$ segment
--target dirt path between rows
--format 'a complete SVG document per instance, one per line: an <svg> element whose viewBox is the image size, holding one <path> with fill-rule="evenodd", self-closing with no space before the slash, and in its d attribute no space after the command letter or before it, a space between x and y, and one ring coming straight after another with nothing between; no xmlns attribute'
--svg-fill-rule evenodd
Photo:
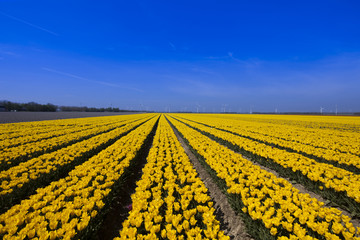
<svg viewBox="0 0 360 240"><path fill-rule="evenodd" d="M227 200L227 198L218 187L208 172L204 168L192 152L174 127L172 127L177 137L189 158L198 174L200 178L204 183L206 187L209 191L209 194L212 199L214 203L214 207L216 210L217 220L221 221L221 230L223 230L225 234L231 237L231 239L238 240L254 240L246 231L245 223L242 220L234 211Z"/></svg>

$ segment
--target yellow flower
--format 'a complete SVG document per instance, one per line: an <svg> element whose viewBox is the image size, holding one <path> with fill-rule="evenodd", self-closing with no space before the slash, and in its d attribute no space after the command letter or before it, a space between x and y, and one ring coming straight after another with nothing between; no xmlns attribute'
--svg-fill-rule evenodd
<svg viewBox="0 0 360 240"><path fill-rule="evenodd" d="M92 218L96 216L97 215L97 211L95 210L94 209L91 213L91 216Z"/></svg>
<svg viewBox="0 0 360 240"><path fill-rule="evenodd" d="M174 209L175 211L179 211L180 209L180 204L177 202L175 202L174 205Z"/></svg>
<svg viewBox="0 0 360 240"><path fill-rule="evenodd" d="M30 238L30 239L35 237L36 232L35 229L32 229L28 231L27 234L28 238Z"/></svg>
<svg viewBox="0 0 360 240"><path fill-rule="evenodd" d="M195 226L197 222L197 221L193 215L190 219L190 224L193 226Z"/></svg>
<svg viewBox="0 0 360 240"><path fill-rule="evenodd" d="M161 236L162 238L166 238L167 233L166 230L167 229L163 229L161 232Z"/></svg>
<svg viewBox="0 0 360 240"><path fill-rule="evenodd" d="M277 233L277 229L273 227L272 227L270 231L271 235L275 236Z"/></svg>
<svg viewBox="0 0 360 240"><path fill-rule="evenodd" d="M57 238L57 234L56 231L50 231L49 234L49 239L51 240L55 240Z"/></svg>
<svg viewBox="0 0 360 240"><path fill-rule="evenodd" d="M88 224L88 222L86 221L81 221L81 222L77 224L77 227L78 231L83 231L81 230L85 229Z"/></svg>
<svg viewBox="0 0 360 240"><path fill-rule="evenodd" d="M158 233L160 231L161 227L161 225L159 224L155 225L153 225L153 226L150 231L150 232L154 233Z"/></svg>

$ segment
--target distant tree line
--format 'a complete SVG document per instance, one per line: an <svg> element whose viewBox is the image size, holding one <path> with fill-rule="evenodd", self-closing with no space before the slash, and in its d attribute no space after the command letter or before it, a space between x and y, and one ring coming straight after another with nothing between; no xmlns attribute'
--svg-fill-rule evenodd
<svg viewBox="0 0 360 240"><path fill-rule="evenodd" d="M60 106L59 109L61 111L70 112L74 111L79 112L131 112L128 110L122 110L118 108L114 108L110 107L106 108L101 108L87 107L67 106ZM136 112L135 110L134 112Z"/></svg>
<svg viewBox="0 0 360 240"><path fill-rule="evenodd" d="M121 110L118 108L114 108L110 107L106 108L99 108L89 107L83 106L85 107L69 106L58 106L50 103L46 104L40 104L35 102L23 103L17 103L9 101L0 101L0 111L16 111L47 112L63 111L66 112L120 112L130 112L129 110ZM133 111L131 112L136 112L137 111Z"/></svg>
<svg viewBox="0 0 360 240"><path fill-rule="evenodd" d="M0 103L0 107L5 111L30 111L53 112L57 111L58 107L56 105L48 103L49 104L41 104L34 102L22 103L18 103L7 101L1 101Z"/></svg>

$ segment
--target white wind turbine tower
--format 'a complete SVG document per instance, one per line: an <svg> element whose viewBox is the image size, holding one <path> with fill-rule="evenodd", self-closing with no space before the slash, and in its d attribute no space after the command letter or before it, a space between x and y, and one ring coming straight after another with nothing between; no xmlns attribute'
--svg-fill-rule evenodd
<svg viewBox="0 0 360 240"><path fill-rule="evenodd" d="M224 104L224 114L226 112L226 108L228 105L229 104Z"/></svg>
<svg viewBox="0 0 360 240"><path fill-rule="evenodd" d="M197 104L197 113L199 113L199 108L202 106L198 104Z"/></svg>
<svg viewBox="0 0 360 240"><path fill-rule="evenodd" d="M320 114L323 114L323 110L326 108L320 107L320 108Z"/></svg>
<svg viewBox="0 0 360 240"><path fill-rule="evenodd" d="M336 115L338 115L338 107L336 103L335 110Z"/></svg>

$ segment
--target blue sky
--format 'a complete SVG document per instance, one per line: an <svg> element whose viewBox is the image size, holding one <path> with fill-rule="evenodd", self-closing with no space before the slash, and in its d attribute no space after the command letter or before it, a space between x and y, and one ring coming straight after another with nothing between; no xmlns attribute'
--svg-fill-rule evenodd
<svg viewBox="0 0 360 240"><path fill-rule="evenodd" d="M104 107L112 106L127 109L138 109L162 111L232 111L249 112L250 108L255 111L320 111L321 106L327 111L335 111L336 104L339 111L360 111L360 3L355 1L115 1L35 1L0 0L0 99L21 102L33 101L61 105Z"/></svg>

